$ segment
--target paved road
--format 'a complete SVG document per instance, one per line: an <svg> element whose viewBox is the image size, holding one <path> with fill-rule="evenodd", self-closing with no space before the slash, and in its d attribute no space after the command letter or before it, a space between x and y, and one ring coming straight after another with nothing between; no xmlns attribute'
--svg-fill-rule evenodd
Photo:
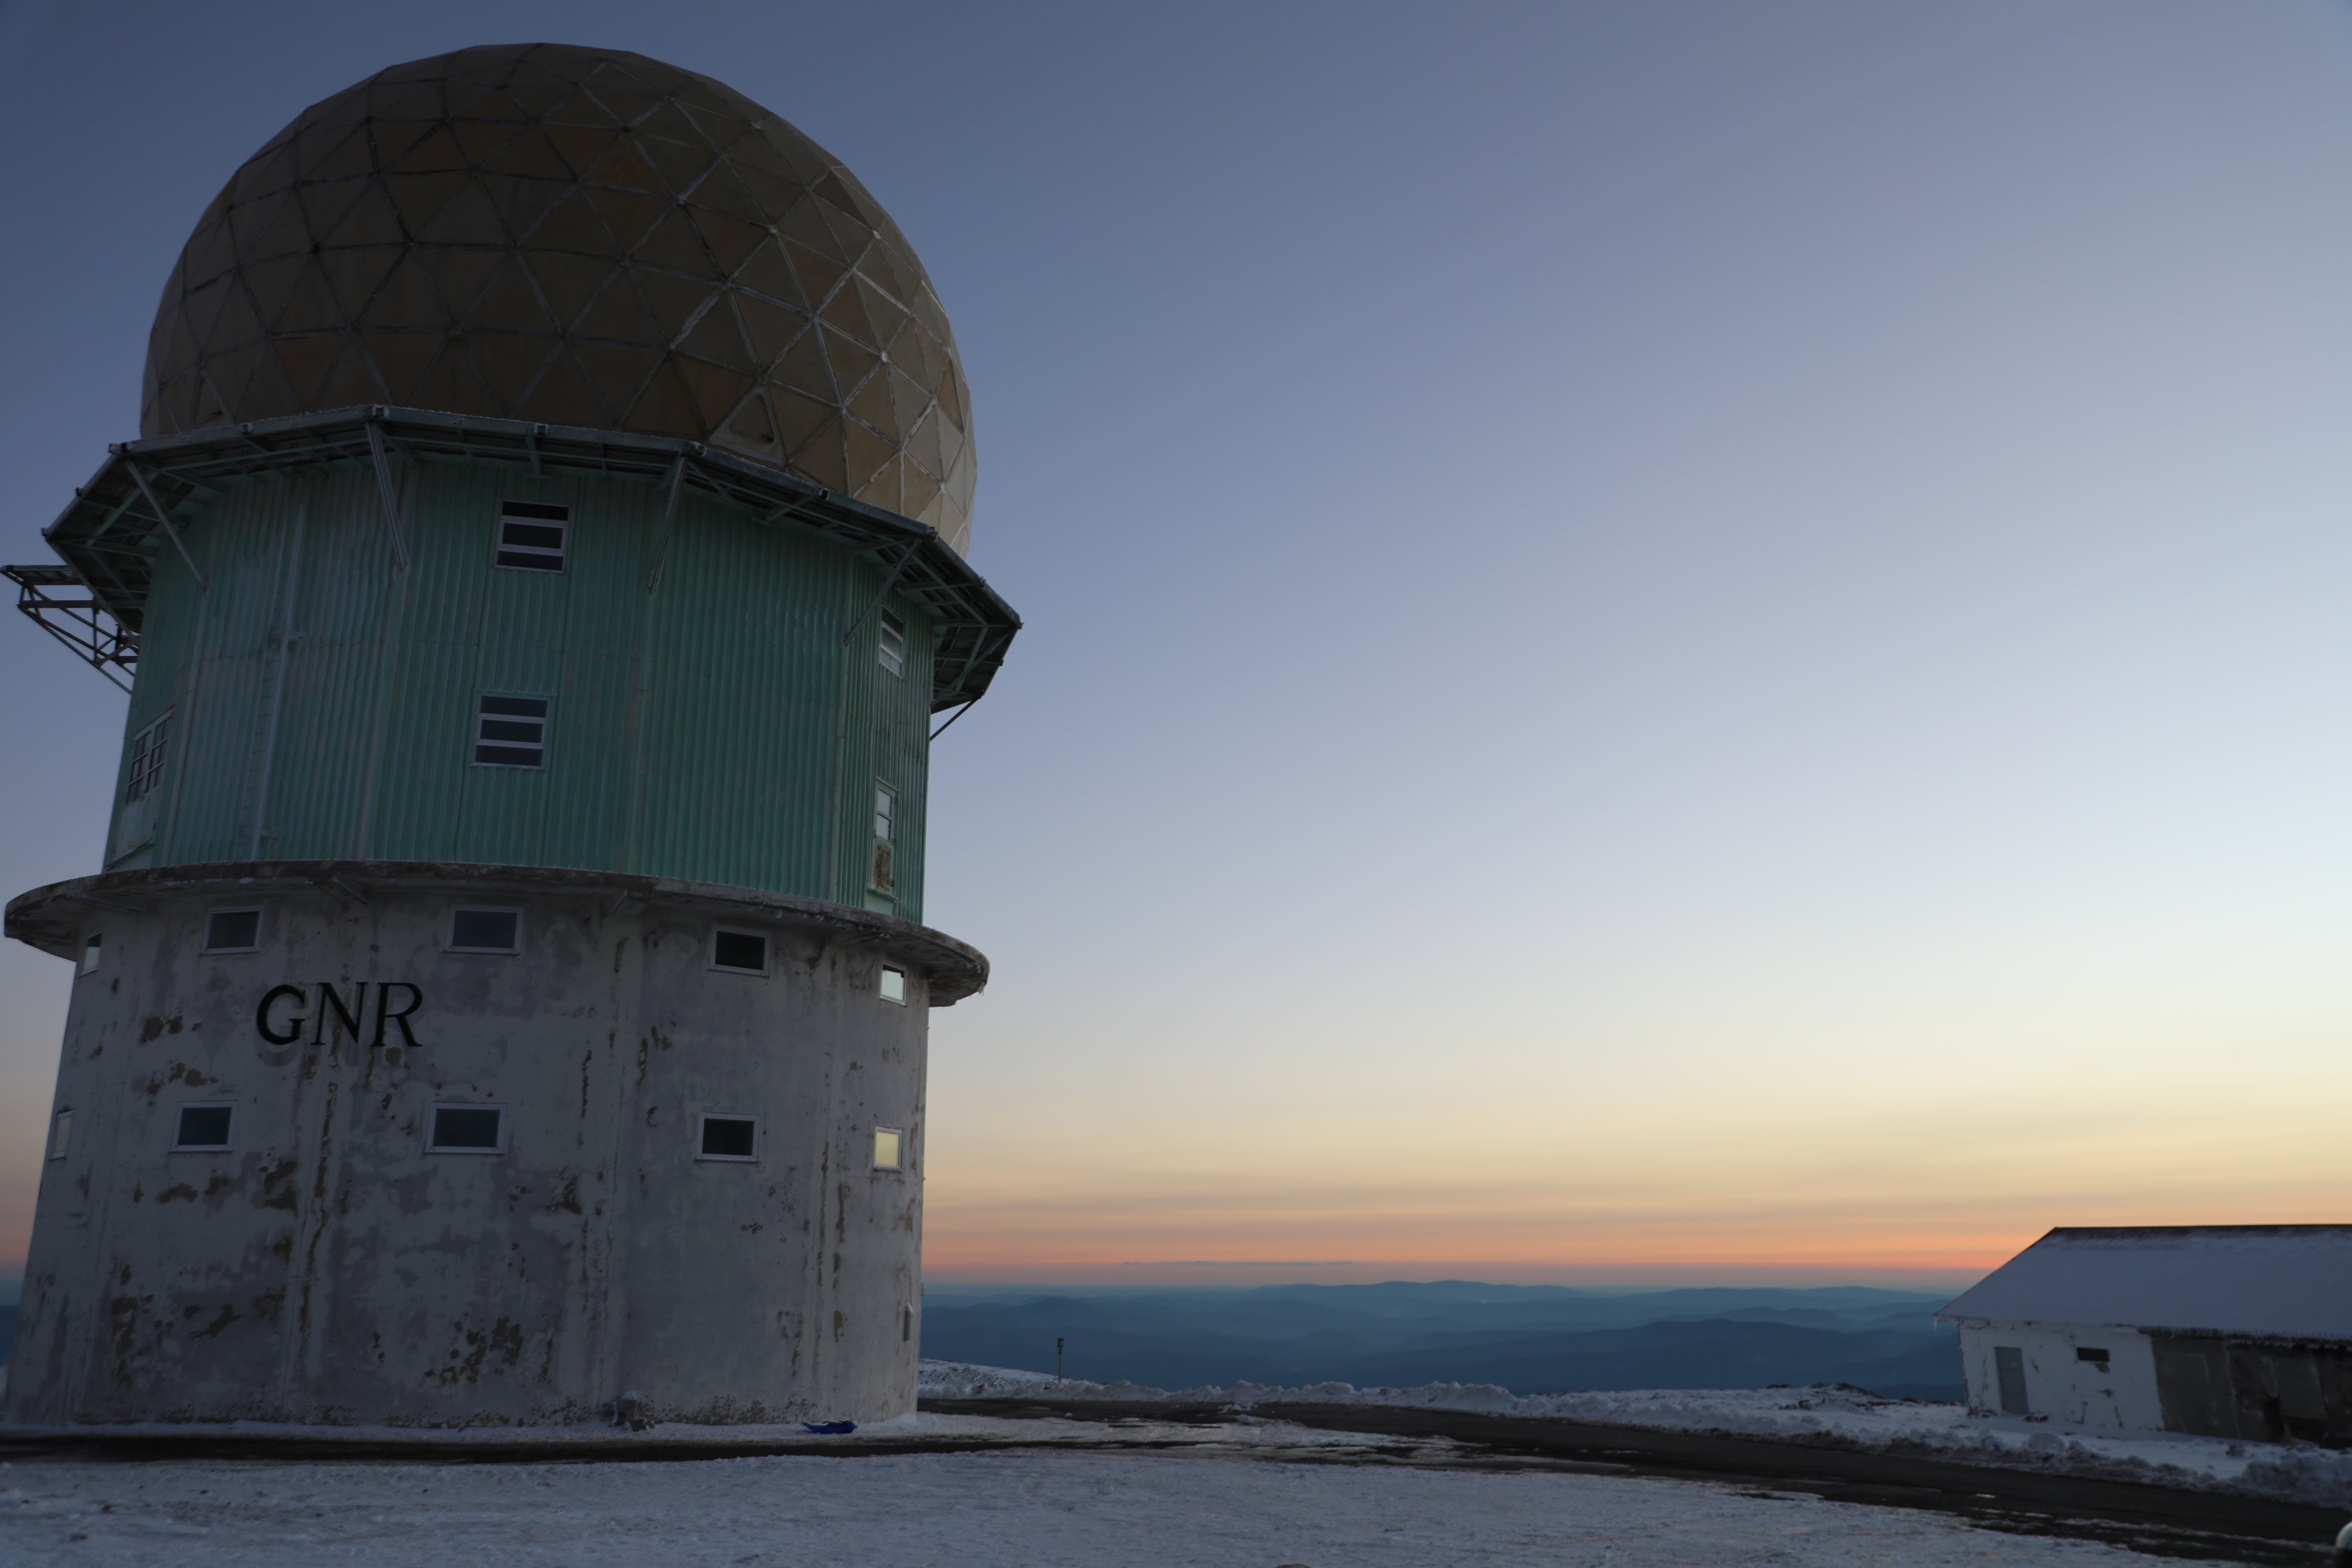
<svg viewBox="0 0 2352 1568"><path fill-rule="evenodd" d="M1942 1512L1994 1531L2094 1541L2177 1559L2317 1568L2326 1563L2345 1510L2245 1497L1979 1466L1819 1445L1422 1408L1360 1405L1260 1405L1244 1414L1225 1406L1027 1398L925 1399L920 1408L948 1415L1089 1422L1108 1428L1088 1448L1167 1448L1169 1425L1215 1427L1269 1421L1394 1438L1394 1443L1320 1449L1276 1444L1256 1457L1293 1462L1490 1469L1535 1468L1706 1481L1748 1488L1759 1495L1810 1494L1828 1500ZM188 1436L107 1433L0 1437L0 1458L100 1458L122 1460L244 1459L467 1464L665 1462L794 1454L876 1455L1070 1447L1066 1435L1045 1445L1014 1432L834 1437L635 1438L624 1432L598 1440L468 1442L460 1433L428 1445L284 1435Z"/></svg>
<svg viewBox="0 0 2352 1568"><path fill-rule="evenodd" d="M1926 1510L1961 1515L1987 1528L2097 1541L2174 1558L2265 1564L2326 1564L2347 1510L2244 1497L1962 1464L1827 1446L1423 1408L1356 1405L1257 1405L1250 1415L1328 1429L1452 1440L1467 1449L1456 1462L1484 1466L1526 1465L1751 1484L1760 1490L1803 1493L1838 1501ZM1116 1420L1230 1421L1235 1414L1223 1408L1061 1402L1030 1399L925 1399L921 1408L953 1414Z"/></svg>

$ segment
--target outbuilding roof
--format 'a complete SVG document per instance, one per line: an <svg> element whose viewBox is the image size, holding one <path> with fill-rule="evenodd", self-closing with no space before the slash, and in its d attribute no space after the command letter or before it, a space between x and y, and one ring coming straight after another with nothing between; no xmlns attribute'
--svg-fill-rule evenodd
<svg viewBox="0 0 2352 1568"><path fill-rule="evenodd" d="M1940 1310L1937 1321L2113 1326L2278 1339L2352 1341L2352 1225L2056 1228Z"/></svg>

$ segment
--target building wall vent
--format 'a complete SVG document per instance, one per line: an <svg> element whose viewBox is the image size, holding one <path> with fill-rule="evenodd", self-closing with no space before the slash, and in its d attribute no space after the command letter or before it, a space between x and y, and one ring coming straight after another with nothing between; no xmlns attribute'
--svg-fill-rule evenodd
<svg viewBox="0 0 2352 1568"><path fill-rule="evenodd" d="M765 934L721 928L713 931L710 967L725 972L765 975L769 973L769 940Z"/></svg>
<svg viewBox="0 0 2352 1568"><path fill-rule="evenodd" d="M458 906L452 912L447 946L449 952L494 954L513 954L520 951L520 930L521 912L519 909Z"/></svg>
<svg viewBox="0 0 2352 1568"><path fill-rule="evenodd" d="M498 1155L505 1152L505 1110L503 1106L457 1103L436 1103L431 1109L429 1152Z"/></svg>
<svg viewBox="0 0 2352 1568"><path fill-rule="evenodd" d="M543 768L550 703L547 698L484 694L478 699L478 723L474 761L478 765Z"/></svg>
<svg viewBox="0 0 2352 1568"><path fill-rule="evenodd" d="M208 913L203 952L209 954L251 952L257 950L262 911L257 908L214 910Z"/></svg>
<svg viewBox="0 0 2352 1568"><path fill-rule="evenodd" d="M562 573L566 563L570 507L522 500L509 500L502 502L499 520L495 562L498 566L531 571Z"/></svg>
<svg viewBox="0 0 2352 1568"><path fill-rule="evenodd" d="M207 1151L226 1151L229 1147L234 1106L225 1102L190 1102L178 1107L173 1152Z"/></svg>
<svg viewBox="0 0 2352 1568"><path fill-rule="evenodd" d="M698 1159L717 1162L756 1163L759 1152L759 1121L756 1117L736 1114L705 1114L700 1117Z"/></svg>

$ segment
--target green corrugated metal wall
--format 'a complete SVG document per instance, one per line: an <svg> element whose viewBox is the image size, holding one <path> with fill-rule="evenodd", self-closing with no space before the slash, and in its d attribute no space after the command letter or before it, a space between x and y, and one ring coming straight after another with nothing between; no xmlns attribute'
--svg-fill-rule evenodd
<svg viewBox="0 0 2352 1568"><path fill-rule="evenodd" d="M656 590L646 589L667 491L619 479L534 478L519 465L436 463L397 466L409 569L395 571L372 470L352 468L248 483L226 490L182 531L211 584L202 592L168 549L157 561L126 739L168 711L174 721L161 795L116 815L110 868L251 859L261 810L259 858L418 859L612 869L866 903L874 784L897 791L896 913L920 918L932 631L919 603L896 594L886 603L908 626L906 672L892 677L877 662L878 613L842 648L840 635L883 584L883 570L837 546L688 492L679 498ZM472 764L476 695L484 691L551 698L547 765L537 772ZM497 506L505 498L561 502L572 508L567 567L560 575L493 565ZM293 607L266 808L258 798L289 588Z"/></svg>

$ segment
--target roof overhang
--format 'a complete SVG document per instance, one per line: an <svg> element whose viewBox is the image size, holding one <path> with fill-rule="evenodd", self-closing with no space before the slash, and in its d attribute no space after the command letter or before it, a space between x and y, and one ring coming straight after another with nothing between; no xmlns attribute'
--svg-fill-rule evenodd
<svg viewBox="0 0 2352 1568"><path fill-rule="evenodd" d="M597 901L609 913L628 904L807 931L833 943L875 951L912 965L926 977L928 1004L943 1007L981 991L989 980L989 961L975 948L937 930L890 916L803 897L672 879L559 868L390 861L296 861L184 865L96 875L36 888L8 901L5 912L5 935L61 958L79 957L85 932L111 910L147 914L167 899L318 891L347 902L363 902L371 893L574 898Z"/></svg>
<svg viewBox="0 0 2352 1568"><path fill-rule="evenodd" d="M179 548L175 527L185 512L232 489L308 468L376 465L379 461L505 463L542 474L593 475L692 490L719 500L757 524L814 532L874 562L900 591L927 606L934 624L933 710L962 706L984 694L1022 623L1016 612L930 527L836 493L766 464L691 440L384 406L361 406L121 444L44 534L136 650L159 551Z"/></svg>

